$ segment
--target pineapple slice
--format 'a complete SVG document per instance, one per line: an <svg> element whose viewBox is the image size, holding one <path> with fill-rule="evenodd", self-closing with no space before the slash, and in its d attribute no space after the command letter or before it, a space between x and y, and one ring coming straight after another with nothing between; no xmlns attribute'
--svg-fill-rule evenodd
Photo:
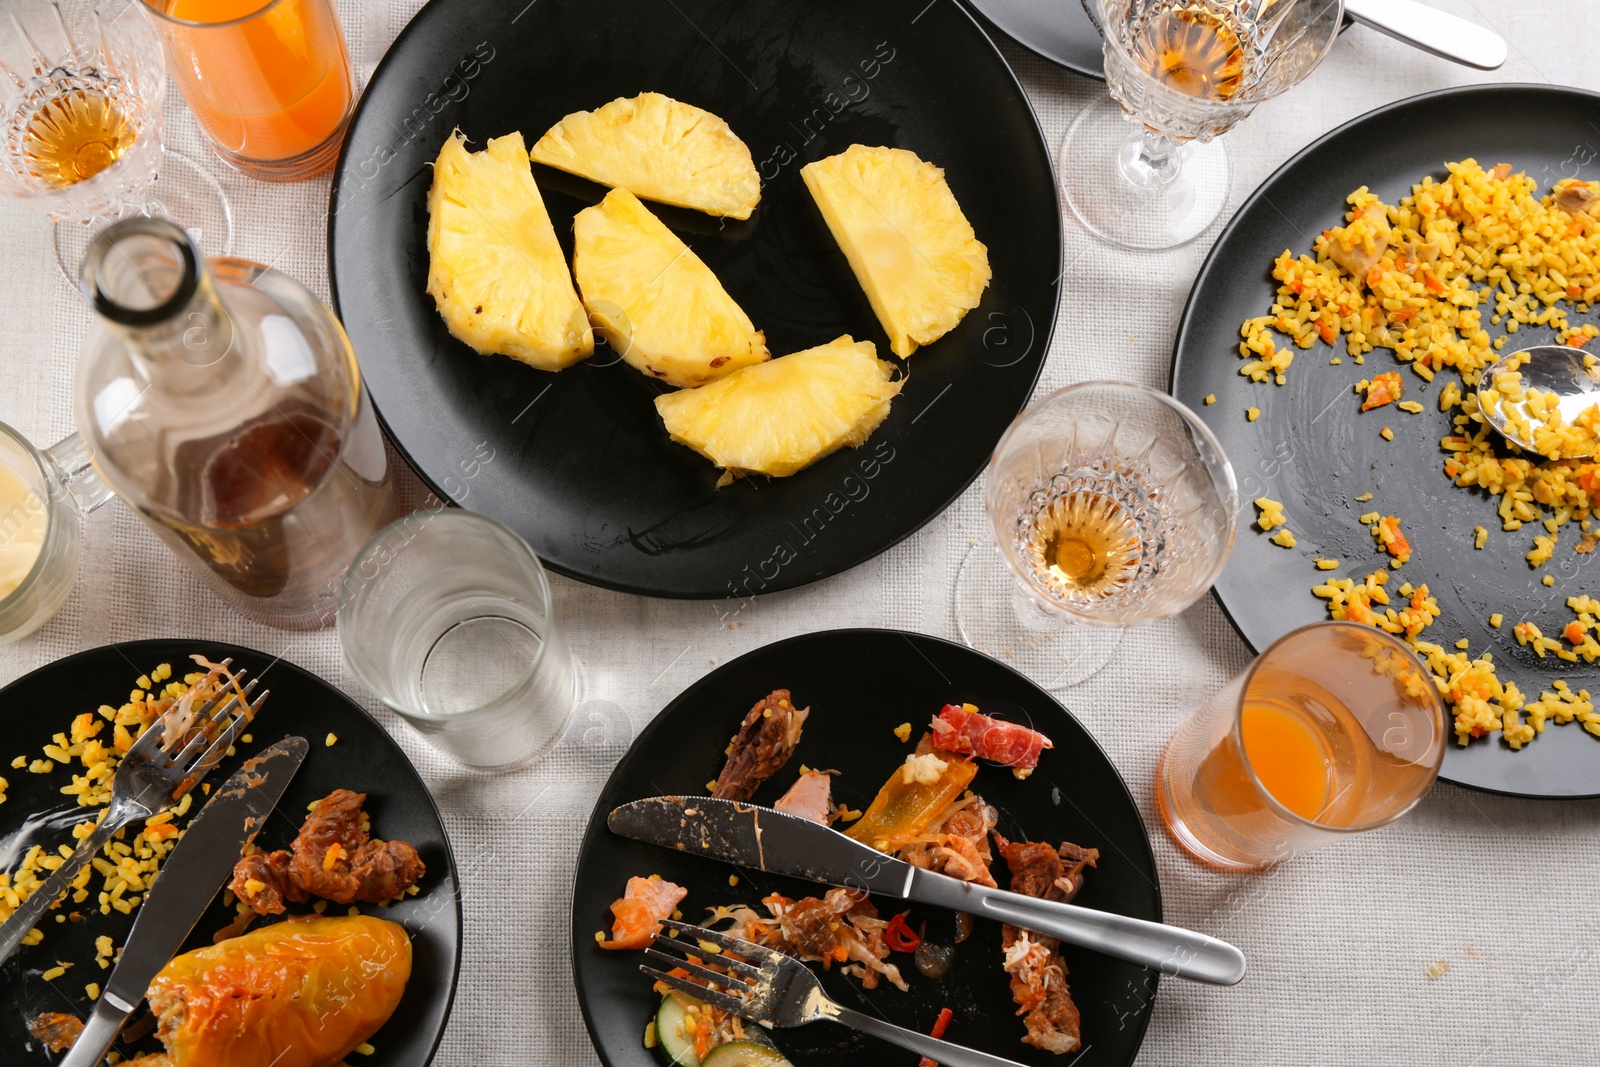
<svg viewBox="0 0 1600 1067"><path fill-rule="evenodd" d="M625 188L640 198L738 219L749 219L760 197L760 180L749 149L722 119L702 109L648 91L632 99L616 99L593 112L578 112L565 116L532 147L532 160L616 188Z"/></svg>
<svg viewBox="0 0 1600 1067"><path fill-rule="evenodd" d="M573 267L582 298L602 334L632 367L679 387L695 387L770 358L763 335L725 290L710 269L627 189L613 189L600 204L581 210L574 219L575 245Z"/></svg>
<svg viewBox="0 0 1600 1067"><path fill-rule="evenodd" d="M719 486L746 472L779 477L791 475L843 446L859 447L883 421L902 383L890 381L894 365L878 359L871 341L853 341L847 334L827 344L738 371L710 385L660 395L654 402L672 438L702 454L727 472Z"/></svg>
<svg viewBox="0 0 1600 1067"><path fill-rule="evenodd" d="M489 140L485 151L469 152L458 129L446 141L437 158L428 203L430 215L427 240L430 262L427 288L451 334L482 354L505 354L543 370L557 371L593 354L593 333L530 169L520 132Z"/></svg>
<svg viewBox="0 0 1600 1067"><path fill-rule="evenodd" d="M978 241L944 179L943 171L906 150L852 145L843 153L803 166L801 175L889 337L893 353L903 358L947 333L977 304L991 277L986 247Z"/></svg>

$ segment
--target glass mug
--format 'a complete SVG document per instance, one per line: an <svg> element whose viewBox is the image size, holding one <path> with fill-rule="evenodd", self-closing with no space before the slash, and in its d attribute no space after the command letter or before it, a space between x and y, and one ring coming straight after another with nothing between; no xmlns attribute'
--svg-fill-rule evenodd
<svg viewBox="0 0 1600 1067"><path fill-rule="evenodd" d="M58 610L71 591L79 560L82 517L110 499L112 494L98 478L76 433L42 451L11 427L0 422L0 644L10 643L35 631Z"/></svg>
<svg viewBox="0 0 1600 1067"><path fill-rule="evenodd" d="M1276 641L1178 729L1165 750L1156 774L1157 802L1169 830L1179 845L1206 864L1238 870L1259 869L1351 834L1384 826L1405 814L1428 792L1437 777L1449 731L1438 688L1426 667L1402 641L1374 627L1348 622L1322 622L1295 630Z"/></svg>

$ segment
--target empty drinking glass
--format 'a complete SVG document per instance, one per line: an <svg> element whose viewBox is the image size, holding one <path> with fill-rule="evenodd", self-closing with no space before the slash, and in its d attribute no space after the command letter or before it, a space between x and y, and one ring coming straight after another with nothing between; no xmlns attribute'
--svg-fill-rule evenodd
<svg viewBox="0 0 1600 1067"><path fill-rule="evenodd" d="M968 645L1018 666L1047 688L1064 690L1104 667L1119 644L1123 628L1176 615L1210 589L1226 561L1234 539L1238 493L1233 471L1211 431L1187 408L1164 393L1127 382L1085 382L1061 389L1021 414L1002 438L988 466L985 500L996 543L972 547L958 572L955 599L957 624Z"/></svg>
<svg viewBox="0 0 1600 1067"><path fill-rule="evenodd" d="M527 543L506 526L483 515L455 509L417 512L382 529L355 557L344 580L337 627L346 658L359 680L420 732L463 763L482 768L504 767L545 753L562 737L574 704L574 671L565 640L556 621L545 571Z"/></svg>
<svg viewBox="0 0 1600 1067"><path fill-rule="evenodd" d="M1103 37L1104 67L1111 98L1091 105L1073 122L1062 145L1059 170L1065 201L1088 229L1106 241L1123 247L1150 250L1174 247L1193 239L1217 218L1227 203L1232 173L1224 145L1214 140L1249 115L1256 105L1298 84L1323 60L1343 22L1343 0L1081 0Z"/></svg>

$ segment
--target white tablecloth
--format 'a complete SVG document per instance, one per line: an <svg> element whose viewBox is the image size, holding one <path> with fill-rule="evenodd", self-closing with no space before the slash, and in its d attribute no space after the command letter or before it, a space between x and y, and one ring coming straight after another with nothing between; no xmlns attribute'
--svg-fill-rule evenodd
<svg viewBox="0 0 1600 1067"><path fill-rule="evenodd" d="M1169 920L1231 940L1248 953L1252 971L1243 987L1224 990L1164 982L1139 1062L1156 1065L1439 1063L1460 1067L1600 1063L1600 922L1595 910L1600 802L1546 803L1489 796L1441 785L1401 824L1297 859L1267 874L1231 877L1200 868L1178 852L1160 829L1150 790L1159 749L1183 716L1250 658L1210 597L1173 621L1132 632L1115 663L1067 698L1124 774L1152 832ZM604 777L635 732L672 697L718 663L785 636L833 626L890 626L954 638L950 592L956 564L987 528L976 486L941 517L885 555L828 581L744 605L731 626L728 604L654 601L552 579L589 700L557 753L531 770L497 776L461 771L376 707L435 791L463 871L466 941L460 989L438 1062L447 1067L595 1062L571 988L566 945L571 871L579 833ZM1357 27L1302 87L1262 107L1227 139L1234 156L1234 205L1292 153L1329 128L1391 100L1451 85L1482 81L1562 82L1600 90L1600 20L1585 0L1522 0L1496 5L1434 0L1441 6L1492 25L1512 43L1509 63L1489 75L1450 65ZM242 643L285 656L375 707L343 663L333 631L293 635L245 623L218 602L117 502L87 522L81 575L62 612L33 637L0 650L0 682L83 647L141 638L191 635ZM1062 312L1039 391L1107 375L1165 387L1174 324L1215 229L1176 254L1128 255L1095 242L1068 216ZM75 357L90 315L55 272L47 223L18 206L0 204L0 419L45 445L70 431ZM222 172L174 90L168 102L169 143L220 175L237 213L236 254L277 266L327 297L324 220L328 181L271 187ZM1002 41L1054 146L1073 115L1104 89ZM343 23L363 79L418 5L419 0L342 0ZM1451 966L1438 980L1426 972L1439 959ZM1589 744L1569 735L1539 744Z"/></svg>

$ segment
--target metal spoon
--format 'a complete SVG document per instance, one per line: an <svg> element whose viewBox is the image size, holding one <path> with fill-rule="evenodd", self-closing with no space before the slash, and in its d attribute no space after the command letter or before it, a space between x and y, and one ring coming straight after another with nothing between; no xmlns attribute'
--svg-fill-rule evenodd
<svg viewBox="0 0 1600 1067"><path fill-rule="evenodd" d="M1496 70L1506 61L1509 47L1503 38L1486 27L1414 0L1345 0L1344 11L1351 19L1430 54L1467 66L1485 70Z"/></svg>
<svg viewBox="0 0 1600 1067"><path fill-rule="evenodd" d="M1512 369L1520 371L1523 388L1554 392L1559 398L1559 410L1563 421L1570 424L1586 409L1600 402L1600 366L1592 369L1585 367L1585 351L1566 345L1541 345L1504 355L1484 371L1479 388L1492 387L1496 375ZM1525 449L1537 452L1532 441L1517 435L1508 427L1503 404L1496 404L1493 412L1487 415L1488 423L1510 442ZM1520 367L1513 368L1511 361L1523 356L1528 358ZM1563 453L1564 458L1583 458L1593 452L1569 455Z"/></svg>

